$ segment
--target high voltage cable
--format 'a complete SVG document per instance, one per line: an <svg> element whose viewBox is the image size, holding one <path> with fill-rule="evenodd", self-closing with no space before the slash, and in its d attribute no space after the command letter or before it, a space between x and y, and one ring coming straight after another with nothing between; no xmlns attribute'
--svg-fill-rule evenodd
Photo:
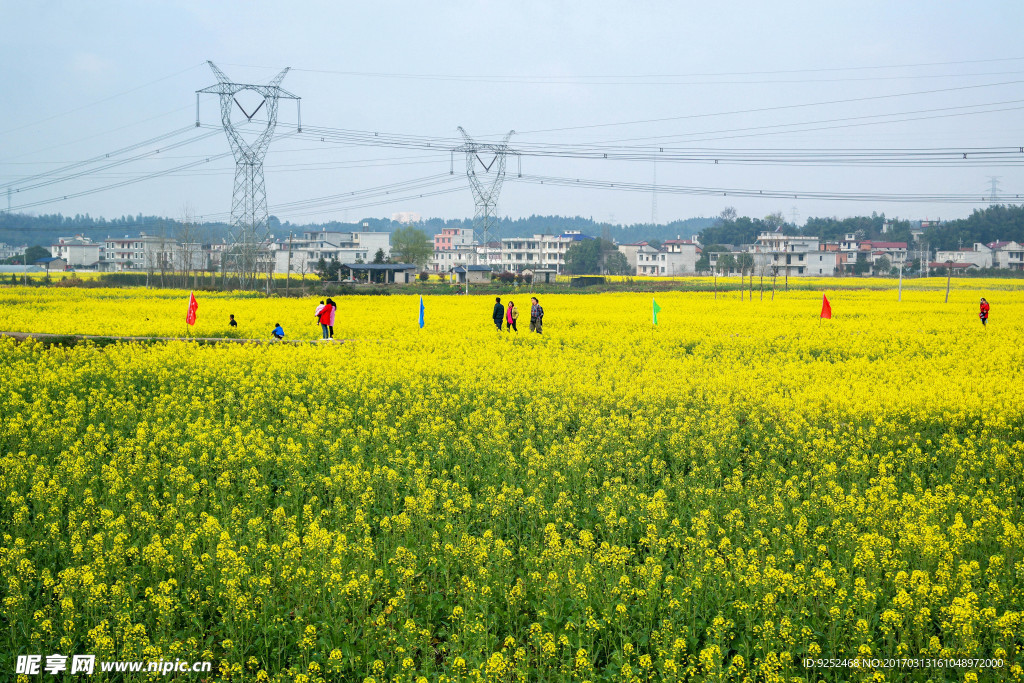
<svg viewBox="0 0 1024 683"><path fill-rule="evenodd" d="M8 159L19 159L55 149L66 147L70 145L79 144L85 141L100 137L158 119L183 111L190 110L192 106L185 106L134 122L103 131L77 139L28 152L22 153ZM9 161L0 163L10 163Z"/></svg>
<svg viewBox="0 0 1024 683"><path fill-rule="evenodd" d="M889 149L796 149L778 148L746 149L640 146L547 145L527 143L513 147L516 154L527 157L605 160L732 163L815 164L831 163L837 165L891 164L897 162L910 162L914 165L947 165L966 160L1016 164L1024 160L1024 147ZM430 138L352 131L334 131L324 128L307 128L301 135L353 145L428 150L442 150L454 141L438 138Z"/></svg>
<svg viewBox="0 0 1024 683"><path fill-rule="evenodd" d="M809 199L831 201L925 202L952 203L977 203L991 201L991 198L973 194L919 194L897 193L846 193L811 191L777 190L759 190L736 188L676 186L658 184L657 191L661 194L672 194L718 196L753 198ZM521 177L509 177L510 181L530 184L605 190L626 191L649 193L655 188L649 183L617 182L580 178L576 179L559 177L525 175Z"/></svg>
<svg viewBox="0 0 1024 683"><path fill-rule="evenodd" d="M182 134L186 132L194 130L194 126L187 126L122 148L81 161L73 163L54 169L0 185L0 189L13 188L18 185L76 169L90 164L99 163L112 157L127 153L148 145L155 144L162 141ZM208 137L204 133L203 137Z"/></svg>
<svg viewBox="0 0 1024 683"><path fill-rule="evenodd" d="M317 162L305 164L281 164L265 165L265 169L281 173L314 172L363 168L408 167L420 165L438 165L442 162L447 163L447 159L435 159L414 161L404 160L390 161L386 159L381 159L362 162ZM178 177L196 177L205 176L234 175L235 171L234 167L220 167L218 168L204 168L184 173L173 173L168 175ZM149 172L129 173L102 173L90 174L90 177L103 178L133 178L148 175ZM204 155L196 155L183 158L209 158Z"/></svg>
<svg viewBox="0 0 1024 683"><path fill-rule="evenodd" d="M21 210L56 202L89 195L117 188L158 177L231 156L230 151L204 159L192 162L139 177L99 187L32 202L22 204L12 207L11 210Z"/></svg>
<svg viewBox="0 0 1024 683"><path fill-rule="evenodd" d="M4 135L56 119L69 114L74 113L140 90L149 86L175 77L199 67L205 65L205 61L200 63L193 65L175 73L159 78L129 89L74 108L30 123L0 131L0 135Z"/></svg>
<svg viewBox="0 0 1024 683"><path fill-rule="evenodd" d="M173 143L165 147L152 150L132 157L111 162L95 168L87 169L68 175L41 181L33 184L24 186L16 184L5 185L0 188L11 187L14 192L22 192L78 178L136 161L149 158L161 153L162 150L175 149L211 137L217 133L209 132L185 140Z"/></svg>
<svg viewBox="0 0 1024 683"><path fill-rule="evenodd" d="M769 112L793 109L889 99L929 94L935 94L1010 85L1018 85L1024 81L1017 80L994 83L959 86L947 88L916 91L905 93L885 94L806 103L779 105L726 112L683 115L679 116L619 122L552 128L518 132L520 136L544 132L557 132L642 124L684 120L728 115Z"/></svg>
<svg viewBox="0 0 1024 683"><path fill-rule="evenodd" d="M822 130L843 128L849 126L841 125L790 131L774 131L770 129L804 126L814 126L825 123L839 123L869 119L877 119L885 117L904 116L933 112L946 112L983 107L995 107L1009 104L1024 103L1022 99L979 104L895 112L890 114L875 114L790 123L764 125L665 135L622 138L593 143L597 145L650 140L668 141L680 138L686 138L685 142L696 142L720 139L732 139L728 136L719 138L699 138L698 136L712 135L763 130L765 135L793 132L805 132L813 130ZM908 120L922 120L934 118L948 118L947 114L934 116L905 119L878 121L876 125L904 122ZM1002 108L971 112L964 112L960 115L984 114L1005 111L1009 109ZM692 141L687 138L697 138Z"/></svg>
<svg viewBox="0 0 1024 683"><path fill-rule="evenodd" d="M466 191L461 184L459 186L450 188L401 196L391 197L377 201L368 202L357 204L340 204L332 208L342 208L347 210L365 208L384 205L393 203L425 198ZM298 217L321 214L325 209L319 209L316 211L284 213L282 214L288 217Z"/></svg>
<svg viewBox="0 0 1024 683"><path fill-rule="evenodd" d="M677 74L644 74L632 75L624 74L596 76L592 75L578 76L498 76L490 75L465 76L446 74L420 74L385 72L347 71L293 67L293 71L337 75L388 78L460 80L474 81L479 80L505 81L511 79L521 79L543 83L552 81L612 79L687 78L752 76L784 74L842 72L919 68L941 66L957 66L971 64L1014 62L1024 61L1024 57L932 62L891 65L877 65L846 67L789 69L736 72L700 72ZM239 64L229 64L245 68L268 69L271 67ZM913 78L916 76L905 76L905 78Z"/></svg>
<svg viewBox="0 0 1024 683"><path fill-rule="evenodd" d="M291 215L309 215L322 212L329 208L361 208L365 206L372 206L410 199L433 196L463 190L462 178L454 178L446 173L348 192L273 205L274 214ZM416 192L452 184L458 185L442 191ZM296 214L295 211L317 207L317 211L303 214ZM227 216L227 213L203 214L203 218ZM386 198L369 204L360 203L377 197Z"/></svg>

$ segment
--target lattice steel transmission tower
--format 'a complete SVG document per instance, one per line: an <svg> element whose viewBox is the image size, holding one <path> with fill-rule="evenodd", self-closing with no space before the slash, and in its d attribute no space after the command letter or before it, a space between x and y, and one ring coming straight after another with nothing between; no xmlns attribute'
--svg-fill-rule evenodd
<svg viewBox="0 0 1024 683"><path fill-rule="evenodd" d="M505 175L506 157L518 153L508 147L508 141L515 131L511 129L500 144L486 143L476 143L465 131L461 126L457 128L466 143L455 150L466 154L466 172L474 198L475 208L473 225L475 239L483 248L483 260L490 266L487 246L492 237L496 236L496 207ZM481 156L493 155L489 163L485 162ZM477 173L477 169L478 162L483 171L482 175Z"/></svg>
<svg viewBox="0 0 1024 683"><path fill-rule="evenodd" d="M998 200L998 196L1001 176L988 176L990 184L990 195L989 199L991 203L995 204Z"/></svg>
<svg viewBox="0 0 1024 683"><path fill-rule="evenodd" d="M221 121L229 142L236 164L231 213L232 235L232 255L242 289L252 285L261 269L259 259L260 252L265 248L268 237L268 212L263 167L264 159L276 127L279 99L294 99L300 107L300 98L279 86L288 71L287 67L266 85L233 83L212 61L207 62L218 80L217 84L197 91L197 111L196 126L199 126L199 94L215 94L220 96ZM236 106L246 120L238 122L243 126L252 122L257 113L263 108L266 119L261 132L254 134L249 141L242 134L251 132L242 130L231 118ZM251 113L247 112L237 98L238 93L249 90L263 98ZM297 131L301 133L301 110L299 110Z"/></svg>

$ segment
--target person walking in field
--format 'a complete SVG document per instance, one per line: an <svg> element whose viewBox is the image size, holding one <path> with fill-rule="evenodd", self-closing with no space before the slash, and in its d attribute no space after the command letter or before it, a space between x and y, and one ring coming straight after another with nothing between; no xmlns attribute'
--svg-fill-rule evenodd
<svg viewBox="0 0 1024 683"><path fill-rule="evenodd" d="M237 327L237 323L233 314L230 314L229 319L229 325L232 329Z"/></svg>
<svg viewBox="0 0 1024 683"><path fill-rule="evenodd" d="M277 323L273 331L272 332L272 336L277 340L283 340L284 336L284 331L280 323Z"/></svg>
<svg viewBox="0 0 1024 683"><path fill-rule="evenodd" d="M328 331L329 333L329 339L333 340L335 319L337 309L337 305L332 299L328 298L326 305L330 306L329 327Z"/></svg>
<svg viewBox="0 0 1024 683"><path fill-rule="evenodd" d="M496 297L496 302L493 309L492 316L493 321L496 326L498 331L501 331L502 327L502 323L504 316L504 309L500 301L500 297Z"/></svg>
<svg viewBox="0 0 1024 683"><path fill-rule="evenodd" d="M328 340L330 327L332 306L328 303L323 305L323 307L319 309L318 320L322 329L322 340Z"/></svg>
<svg viewBox="0 0 1024 683"><path fill-rule="evenodd" d="M985 298L981 298L980 303L980 308L979 317L983 325L986 326L989 315L990 306Z"/></svg>
<svg viewBox="0 0 1024 683"><path fill-rule="evenodd" d="M516 322L519 314L518 309L511 300L510 300L505 314L506 326L506 331L518 331Z"/></svg>
<svg viewBox="0 0 1024 683"><path fill-rule="evenodd" d="M532 332L542 333L542 324L544 313L543 309L540 305L538 299L535 297L531 297L531 301L530 330Z"/></svg>

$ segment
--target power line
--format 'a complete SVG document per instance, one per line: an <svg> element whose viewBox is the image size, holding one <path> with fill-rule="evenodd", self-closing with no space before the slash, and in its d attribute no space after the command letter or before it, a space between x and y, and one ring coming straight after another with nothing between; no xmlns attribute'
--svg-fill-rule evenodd
<svg viewBox="0 0 1024 683"><path fill-rule="evenodd" d="M22 178L16 181L0 185L0 189L17 186L21 184L50 177L57 174L73 170L88 165L101 162L109 159L138 149L191 131L192 127L188 126L112 151L82 161L76 162L45 172Z"/></svg>
<svg viewBox="0 0 1024 683"><path fill-rule="evenodd" d="M789 190L712 187L674 186L658 185L658 192L662 194L701 195L752 198L779 198L839 201L910 202L922 203L927 202L976 204L985 202L988 198L977 195L961 194L862 193L851 193ZM648 193L652 191L652 185L646 183L605 181L593 179L524 175L520 177L511 177L511 181L532 184Z"/></svg>
<svg viewBox="0 0 1024 683"><path fill-rule="evenodd" d="M845 73L857 71L875 71L891 69L905 69L944 66L960 66L974 64L1017 62L1024 61L1024 57L1011 57L975 60L943 61L888 65L871 65L847 67L816 68L723 72L697 72L677 74L632 74L565 76L509 76L487 75L422 74L393 72L379 72L294 68L295 71L317 74L382 78L465 81L470 82L523 82L532 83L571 82L608 79L638 80L656 78L667 79L754 76L767 76L785 74ZM244 68L269 69L269 67L243 64L227 64ZM943 74L937 77L959 76L964 74ZM902 78L915 78L909 75Z"/></svg>
<svg viewBox="0 0 1024 683"><path fill-rule="evenodd" d="M145 175L140 177L86 190L53 197L43 200L25 203L12 208L12 210L21 210L58 202L89 195L122 187L139 182L167 175L179 171L195 167L199 165L231 156L230 152L218 154L207 158Z"/></svg>
<svg viewBox="0 0 1024 683"><path fill-rule="evenodd" d="M0 131L0 135L4 135L38 125L98 105L137 91L161 82L178 76L199 67L205 63L200 63L188 67L180 71L148 82L121 92L109 96L42 119L37 120L30 123Z"/></svg>
<svg viewBox="0 0 1024 683"><path fill-rule="evenodd" d="M1022 80L1015 80L995 83L959 86L947 88L924 90L902 93L879 95L804 103L770 106L725 112L686 115L607 123L572 126L524 131L522 135L546 132L556 132L655 123L740 114L759 113L840 104L844 104L942 93L1021 84Z"/></svg>
<svg viewBox="0 0 1024 683"><path fill-rule="evenodd" d="M114 161L92 169L88 169L56 178L42 179L33 184L22 186L11 182L10 186L16 192L21 192L75 179L98 172L130 163L136 161L149 158L159 154L163 150L173 150L211 137L216 133L206 133L181 141L173 143L165 147L152 150L124 159ZM50 176L58 171L50 171L40 176ZM90 161L77 166L94 162Z"/></svg>

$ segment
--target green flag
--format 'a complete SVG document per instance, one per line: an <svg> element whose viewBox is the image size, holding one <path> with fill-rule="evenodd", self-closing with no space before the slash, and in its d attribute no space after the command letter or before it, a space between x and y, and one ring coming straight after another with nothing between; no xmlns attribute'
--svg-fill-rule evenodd
<svg viewBox="0 0 1024 683"><path fill-rule="evenodd" d="M653 324L656 325L658 324L658 313L660 312L661 308L652 297L653 311Z"/></svg>

